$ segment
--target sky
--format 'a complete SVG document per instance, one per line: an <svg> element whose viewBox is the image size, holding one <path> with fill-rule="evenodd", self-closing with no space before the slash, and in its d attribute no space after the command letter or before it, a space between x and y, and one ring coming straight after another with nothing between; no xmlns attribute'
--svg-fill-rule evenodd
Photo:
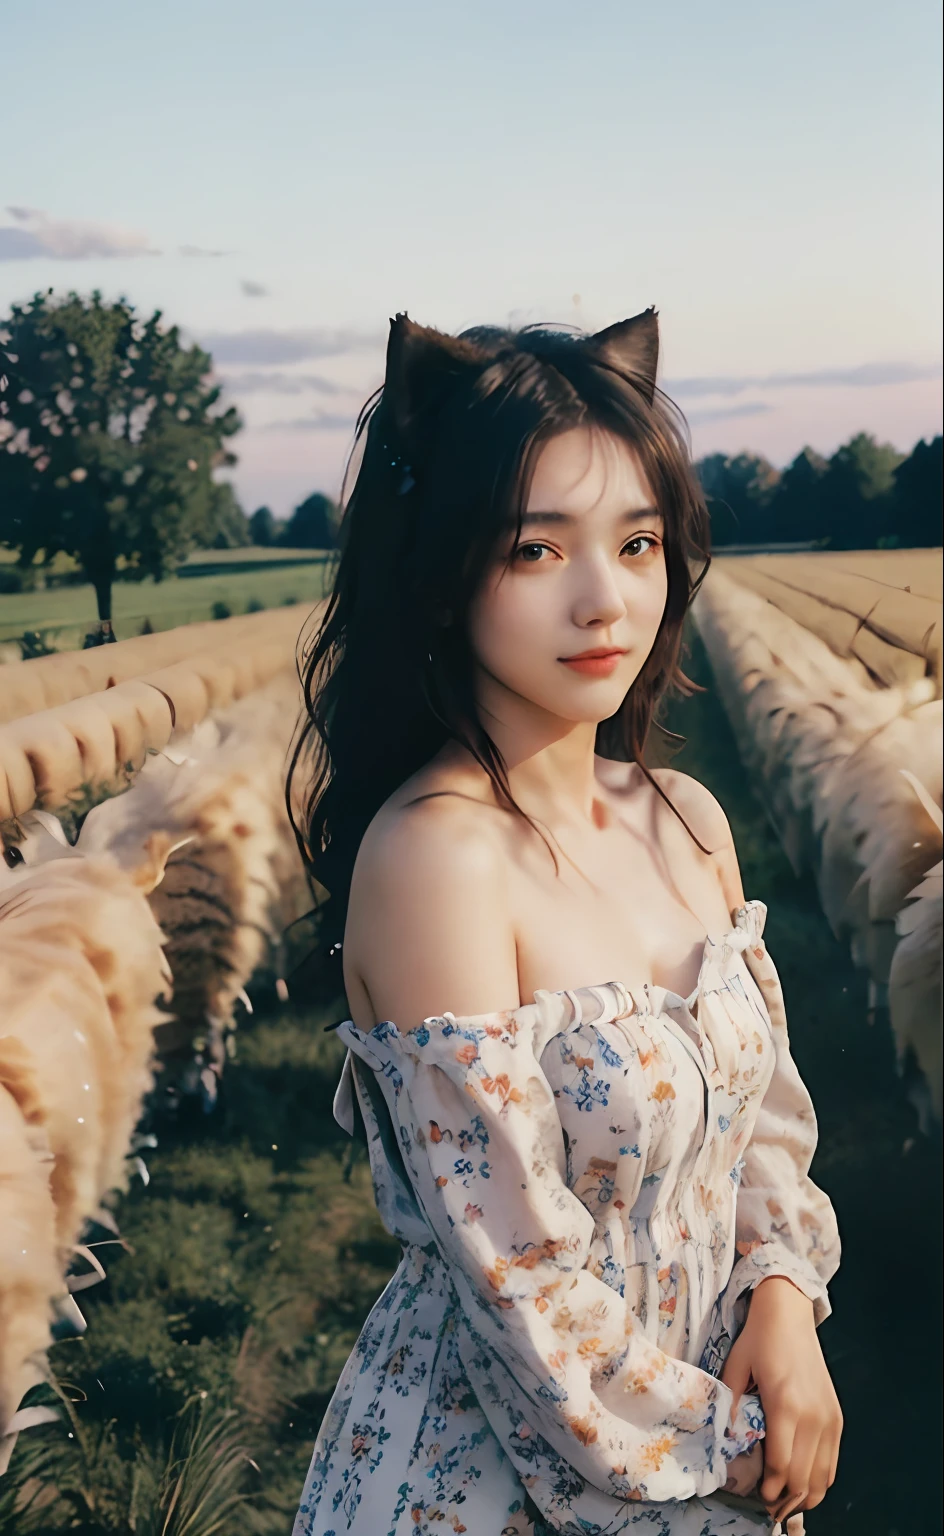
<svg viewBox="0 0 944 1536"><path fill-rule="evenodd" d="M359 406L382 381L389 321L398 311L453 333L475 323L564 322L595 330L655 304L662 333L660 383L686 412L695 454L755 450L782 467L807 443L826 455L860 429L904 450L941 431L941 27L938 0L793 0L786 6L736 0L595 0L584 8L558 0L369 0L330 6L318 0L163 0L129 5L126 0L0 0L0 125L7 148L0 165L0 315L41 288L127 297L142 314L156 309L211 351L225 397L243 416L233 480L247 512L264 503L282 517L313 488L337 496Z"/></svg>

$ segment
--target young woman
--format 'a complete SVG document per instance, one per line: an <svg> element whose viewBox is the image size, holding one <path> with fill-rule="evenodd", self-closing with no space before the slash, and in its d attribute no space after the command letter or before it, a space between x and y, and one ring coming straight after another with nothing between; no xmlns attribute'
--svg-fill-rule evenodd
<svg viewBox="0 0 944 1536"><path fill-rule="evenodd" d="M779 977L762 941L766 906L744 899L729 823L710 792L682 773L644 763L657 703L671 685L691 691L678 665L683 617L707 565L708 522L677 413L655 386L658 322L653 309L593 336L545 328L477 328L452 338L398 316L391 324L385 382L357 423L363 458L346 509L337 582L305 671L307 713L291 772L307 743L316 745L302 850L334 913L350 1016L339 1028L348 1050L334 1111L342 1126L365 1133L379 1212L404 1254L345 1366L318 1436L294 1536L609 1535L748 1536L820 1503L835 1476L842 1417L817 1338L840 1248L832 1205L807 1176L818 1133L811 1103L791 1057Z"/></svg>

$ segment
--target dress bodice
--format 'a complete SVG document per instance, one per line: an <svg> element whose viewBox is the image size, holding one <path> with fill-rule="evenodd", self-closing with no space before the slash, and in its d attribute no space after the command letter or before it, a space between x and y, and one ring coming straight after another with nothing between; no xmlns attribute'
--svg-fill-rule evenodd
<svg viewBox="0 0 944 1536"><path fill-rule="evenodd" d="M350 1471L339 1448L351 1414L362 1424L415 1398L417 1435L434 1435L439 1468L455 1404L456 1463L470 1488L481 1475L482 1435L500 1447L491 1506L483 1491L468 1529L501 1529L509 1476L559 1532L613 1536L670 1511L662 1530L681 1536L709 1529L729 1461L765 1432L762 1408L754 1392L736 1401L718 1376L754 1285L771 1274L786 1275L811 1299L817 1324L830 1312L826 1284L839 1262L839 1240L831 1204L807 1175L817 1136L812 1105L790 1053L780 980L762 938L767 907L755 900L737 911L732 929L706 939L697 987L687 998L650 984L634 995L619 981L548 993L516 1009L462 1018L450 1013L402 1029L387 1020L364 1032L348 1020L339 1027L348 1051L335 1102L336 1118L351 1131L355 1100L364 1119L377 1207L386 1227L404 1244L404 1260L351 1357L319 1439L296 1532L309 1536L335 1529L313 1518L327 1487L338 1477L335 1506L347 1496ZM745 1513L723 1523L732 1536L771 1528ZM389 1489L411 1487L390 1460ZM441 1473L438 1509L455 1477ZM431 1510L426 1485L414 1512ZM448 1370L436 1350L451 1339Z"/></svg>

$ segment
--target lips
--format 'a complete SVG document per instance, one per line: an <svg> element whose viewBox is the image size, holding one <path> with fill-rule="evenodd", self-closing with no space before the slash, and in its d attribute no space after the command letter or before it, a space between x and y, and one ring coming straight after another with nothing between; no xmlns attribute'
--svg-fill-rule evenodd
<svg viewBox="0 0 944 1536"><path fill-rule="evenodd" d="M566 658L560 658L561 662L573 670L592 677L605 677L613 672L626 652L620 649L610 648L597 648Z"/></svg>

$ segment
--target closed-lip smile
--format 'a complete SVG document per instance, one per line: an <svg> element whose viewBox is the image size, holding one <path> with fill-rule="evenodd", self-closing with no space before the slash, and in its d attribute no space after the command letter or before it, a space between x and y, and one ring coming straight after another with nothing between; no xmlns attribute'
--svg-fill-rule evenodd
<svg viewBox="0 0 944 1536"><path fill-rule="evenodd" d="M611 676L616 670L621 659L627 654L624 649L613 647L597 647L576 655L558 659L573 673L582 674L587 677L601 679Z"/></svg>
<svg viewBox="0 0 944 1536"><path fill-rule="evenodd" d="M625 649L617 647L602 647L592 649L570 656L558 659L567 662L579 661L614 656L621 656L626 654Z"/></svg>

